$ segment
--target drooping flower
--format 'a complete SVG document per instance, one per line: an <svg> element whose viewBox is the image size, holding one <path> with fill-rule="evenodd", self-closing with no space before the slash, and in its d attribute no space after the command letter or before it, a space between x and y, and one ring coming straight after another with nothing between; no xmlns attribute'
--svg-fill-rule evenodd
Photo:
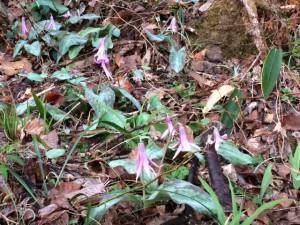
<svg viewBox="0 0 300 225"><path fill-rule="evenodd" d="M173 17L168 28L169 29L173 32L177 32L177 24L176 17Z"/></svg>
<svg viewBox="0 0 300 225"><path fill-rule="evenodd" d="M101 64L102 67L107 77L107 78L112 80L112 76L110 72L108 70L106 66L109 62L109 59L106 53L106 46L107 42L106 38L103 38L102 42L98 45L96 49L98 49L97 53L94 56L94 60L96 64Z"/></svg>
<svg viewBox="0 0 300 225"><path fill-rule="evenodd" d="M168 135L171 135L171 140L177 132L175 130L171 120L171 118L167 113L166 120L167 128L164 132L161 137L161 139L165 139Z"/></svg>
<svg viewBox="0 0 300 225"><path fill-rule="evenodd" d="M152 160L148 158L146 151L145 146L143 142L140 142L138 145L138 160L136 170L136 181L140 175L141 171L143 174L144 170L150 178L150 170L155 173L153 168L149 165L150 163L155 166L158 167Z"/></svg>
<svg viewBox="0 0 300 225"><path fill-rule="evenodd" d="M21 25L22 34L26 34L28 31L26 24L25 18L26 17L22 16Z"/></svg>
<svg viewBox="0 0 300 225"><path fill-rule="evenodd" d="M57 30L53 16L51 14L50 18L50 22L46 28L46 30L49 30L51 27L53 30Z"/></svg>
<svg viewBox="0 0 300 225"><path fill-rule="evenodd" d="M222 138L217 128L215 126L213 132L214 136L214 140L213 142L214 144L216 152L218 149L224 141L224 140L226 137L226 135L223 135Z"/></svg>
<svg viewBox="0 0 300 225"><path fill-rule="evenodd" d="M188 138L184 127L182 126L180 126L179 129L179 140L178 145L179 145L177 150L173 158L174 159L184 148L186 151L190 151L191 149L191 147L195 147L195 148L199 149L199 148L196 144L189 140L189 138Z"/></svg>

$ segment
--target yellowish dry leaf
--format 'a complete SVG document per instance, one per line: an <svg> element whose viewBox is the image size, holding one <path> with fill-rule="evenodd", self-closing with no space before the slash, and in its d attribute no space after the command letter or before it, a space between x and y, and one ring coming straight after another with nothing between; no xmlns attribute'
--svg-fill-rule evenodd
<svg viewBox="0 0 300 225"><path fill-rule="evenodd" d="M211 110L216 103L222 98L232 93L235 88L233 86L227 85L223 85L218 89L213 91L213 92L208 99L206 106L203 109L203 113L206 113Z"/></svg>

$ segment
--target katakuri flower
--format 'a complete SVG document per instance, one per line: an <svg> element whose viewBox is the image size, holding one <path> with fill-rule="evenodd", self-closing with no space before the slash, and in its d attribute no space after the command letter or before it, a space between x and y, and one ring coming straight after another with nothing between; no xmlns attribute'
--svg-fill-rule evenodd
<svg viewBox="0 0 300 225"><path fill-rule="evenodd" d="M193 147L199 149L199 148L196 144L189 140L189 138L187 136L185 129L182 125L180 125L179 130L179 140L178 145L179 145L177 150L173 158L174 159L183 149L187 151L190 151L192 146Z"/></svg>
<svg viewBox="0 0 300 225"><path fill-rule="evenodd" d="M168 28L169 29L173 32L177 32L177 24L176 17L173 17Z"/></svg>
<svg viewBox="0 0 300 225"><path fill-rule="evenodd" d="M167 113L166 120L167 128L164 132L161 137L161 139L165 139L168 135L171 135L171 140L177 132L175 130L171 120L171 118Z"/></svg>
<svg viewBox="0 0 300 225"><path fill-rule="evenodd" d="M97 53L94 56L94 60L96 64L101 64L102 67L107 77L107 78L112 80L112 76L110 72L108 70L106 66L109 62L109 59L106 53L106 48L107 42L106 38L103 38L102 42L98 45L96 49L98 49Z"/></svg>
<svg viewBox="0 0 300 225"><path fill-rule="evenodd" d="M215 126L213 131L214 137L214 139L213 144L214 142L215 150L217 151L223 142L227 135L225 135L221 136L217 128Z"/></svg>
<svg viewBox="0 0 300 225"><path fill-rule="evenodd" d="M152 160L148 158L146 151L145 146L143 142L140 142L138 145L138 160L136 170L136 181L140 175L141 171L143 174L144 170L150 178L150 170L155 173L153 168L149 165L150 163L155 166L158 167Z"/></svg>
<svg viewBox="0 0 300 225"><path fill-rule="evenodd" d="M25 18L26 17L22 16L21 25L22 34L26 34L28 31L26 24Z"/></svg>
<svg viewBox="0 0 300 225"><path fill-rule="evenodd" d="M49 30L51 27L53 30L57 30L53 16L51 14L50 18L50 22L48 26L47 25L46 30Z"/></svg>

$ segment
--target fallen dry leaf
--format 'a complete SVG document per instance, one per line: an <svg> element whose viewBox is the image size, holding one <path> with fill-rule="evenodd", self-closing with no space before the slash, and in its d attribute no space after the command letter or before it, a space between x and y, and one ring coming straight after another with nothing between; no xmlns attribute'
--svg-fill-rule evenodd
<svg viewBox="0 0 300 225"><path fill-rule="evenodd" d="M24 130L26 133L27 134L32 135L36 135L40 136L43 132L44 128L44 122L43 120L39 118L35 118L35 119L28 121L25 126Z"/></svg>
<svg viewBox="0 0 300 225"><path fill-rule="evenodd" d="M53 130L51 131L45 135L42 135L41 138L50 148L58 148L58 142L59 140L56 130ZM44 146L45 145L39 144L40 149L46 150Z"/></svg>
<svg viewBox="0 0 300 225"><path fill-rule="evenodd" d="M124 78L124 76L118 76L117 79L118 79L118 83L120 87L126 89L127 91L131 93L132 92L135 90L133 86L128 79Z"/></svg>
<svg viewBox="0 0 300 225"><path fill-rule="evenodd" d="M161 100L163 98L165 98L163 97L167 94L166 93L163 87L159 87L159 88L152 89L146 92L145 97L147 99L149 99L154 96L159 96Z"/></svg>
<svg viewBox="0 0 300 225"><path fill-rule="evenodd" d="M25 73L32 72L32 65L28 59L24 58L23 59L18 61L12 62L2 59L0 62L0 72L1 72L5 75L11 76L20 73Z"/></svg>
<svg viewBox="0 0 300 225"><path fill-rule="evenodd" d="M222 98L225 96L229 95L235 88L233 86L227 85L223 85L218 89L213 91L213 92L208 99L208 100L205 107L203 108L203 112L204 114L211 110L216 103Z"/></svg>
<svg viewBox="0 0 300 225"><path fill-rule="evenodd" d="M281 123L283 129L284 128L286 130L299 131L300 129L300 117L298 116L296 116L292 114L284 116Z"/></svg>
<svg viewBox="0 0 300 225"><path fill-rule="evenodd" d="M53 92L49 92L51 93L47 93L45 96L44 102L45 100L45 102L50 104L53 105L62 105L60 104L64 103L64 96L58 93Z"/></svg>

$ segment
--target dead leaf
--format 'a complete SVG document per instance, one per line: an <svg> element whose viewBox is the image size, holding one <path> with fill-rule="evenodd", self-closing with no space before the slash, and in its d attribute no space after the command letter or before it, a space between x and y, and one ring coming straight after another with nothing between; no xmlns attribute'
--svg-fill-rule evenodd
<svg viewBox="0 0 300 225"><path fill-rule="evenodd" d="M53 92L49 92L51 93L47 93L45 96L45 99L44 99L46 103L48 103L52 105L62 105L60 104L64 103L64 96L58 93Z"/></svg>
<svg viewBox="0 0 300 225"><path fill-rule="evenodd" d="M118 79L118 83L120 87L125 89L129 92L131 93L132 92L135 90L133 86L128 79L125 79L124 76L118 76L117 79Z"/></svg>
<svg viewBox="0 0 300 225"><path fill-rule="evenodd" d="M32 97L32 91L31 87L28 87L25 92L25 93L20 96L17 100L19 102L21 102L28 99Z"/></svg>
<svg viewBox="0 0 300 225"><path fill-rule="evenodd" d="M292 114L288 115L287 115L283 117L281 124L282 124L282 128L284 128L286 130L299 131L300 129L300 117L298 116L296 116Z"/></svg>
<svg viewBox="0 0 300 225"><path fill-rule="evenodd" d="M232 93L235 88L233 86L227 85L223 85L218 89L213 91L213 92L208 99L206 106L203 108L203 112L204 114L211 110L216 103L222 98Z"/></svg>
<svg viewBox="0 0 300 225"><path fill-rule="evenodd" d="M36 135L40 136L43 132L44 128L44 122L43 120L39 118L35 118L35 119L28 121L25 126L24 130L26 133L27 134L32 135Z"/></svg>
<svg viewBox="0 0 300 225"><path fill-rule="evenodd" d="M205 2L199 9L199 11L203 13L204 12L208 10L214 2L216 0L209 0Z"/></svg>
<svg viewBox="0 0 300 225"><path fill-rule="evenodd" d="M151 59L151 50L148 48L146 51L145 55L143 57L141 62L142 64L142 66L149 66Z"/></svg>
<svg viewBox="0 0 300 225"><path fill-rule="evenodd" d="M59 140L56 130L53 130L51 131L45 135L42 135L41 138L47 145L48 146L51 148L58 148L58 142ZM39 144L40 149L46 150L44 146L45 145Z"/></svg>
<svg viewBox="0 0 300 225"><path fill-rule="evenodd" d="M32 72L32 65L28 59L27 58L23 58L23 59L18 61L12 62L8 61L4 59L1 59L0 64L0 72L1 72L5 75L11 76L20 73L25 73Z"/></svg>
<svg viewBox="0 0 300 225"><path fill-rule="evenodd" d="M154 96L159 96L161 100L162 99L162 97L163 99L166 94L165 89L163 87L159 87L159 88L152 89L146 92L145 97L147 99L149 99Z"/></svg>

